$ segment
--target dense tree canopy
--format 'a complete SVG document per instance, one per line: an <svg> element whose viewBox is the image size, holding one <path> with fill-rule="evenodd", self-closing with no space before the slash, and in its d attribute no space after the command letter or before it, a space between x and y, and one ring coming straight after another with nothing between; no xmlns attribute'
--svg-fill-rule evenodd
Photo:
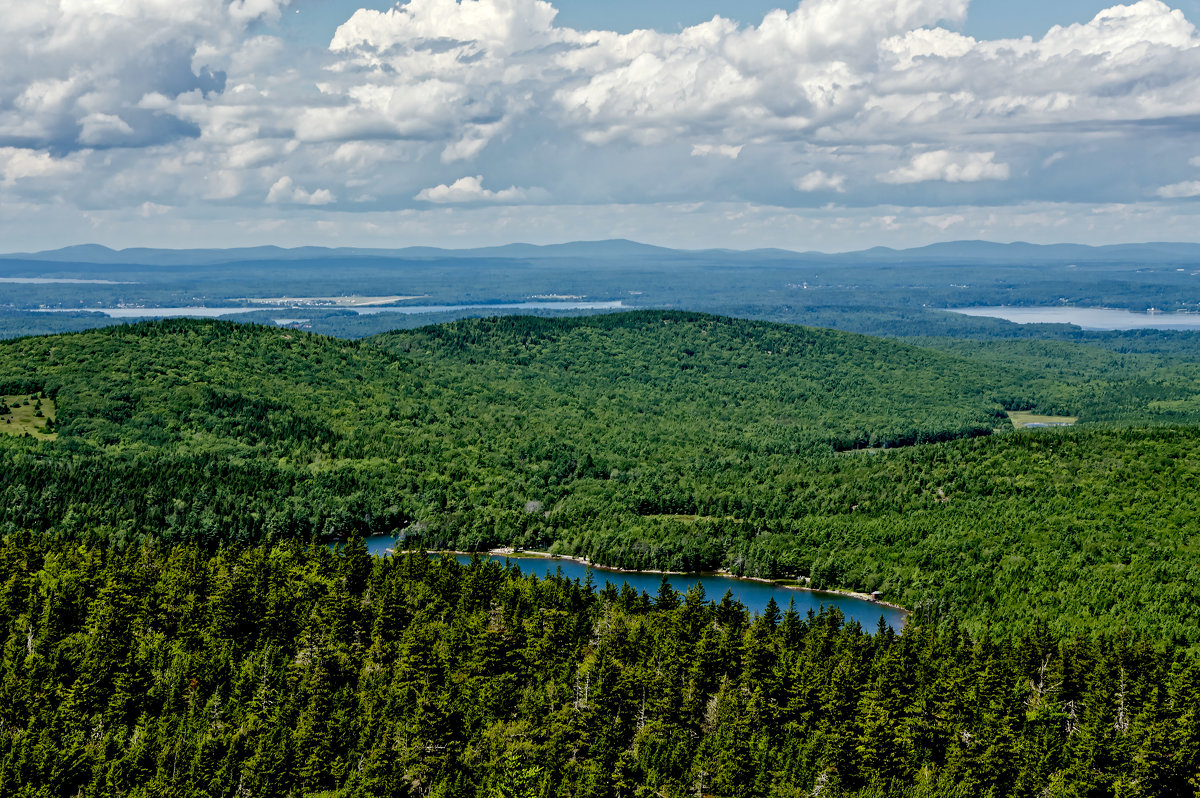
<svg viewBox="0 0 1200 798"><path fill-rule="evenodd" d="M1196 794L1200 786L1200 559L1199 518L1200 374L1188 340L988 342L928 338L921 347L845 333L682 313L646 312L567 320L516 318L465 321L348 342L286 330L208 321L160 322L0 343L0 396L11 397L41 436L0 435L0 794L27 796L669 796L1139 796ZM754 618L729 597L642 593L429 558L421 549L535 546L628 568L726 569L745 576L806 579L812 587L871 589L914 610L906 629L866 632L832 612L804 618L777 606ZM1014 431L1003 414L1015 408L1079 415L1075 429ZM359 537L392 534L409 555L372 561ZM54 426L26 413L43 401Z"/></svg>
<svg viewBox="0 0 1200 798"><path fill-rule="evenodd" d="M382 796L804 796L1049 796L1194 794L1200 773L1200 664L1130 635L1056 640L1044 631L974 639L957 630L920 626L868 635L833 612L804 618L781 607L752 619L736 601L709 601L698 588L682 597L667 589L654 597L609 587L599 593L561 578L538 580L481 560L467 567L419 554L373 562L359 540L338 553L289 544L203 553L192 546L111 548L14 535L0 545L0 791L11 796Z"/></svg>
<svg viewBox="0 0 1200 798"><path fill-rule="evenodd" d="M747 576L809 578L815 586L876 590L909 607L927 605L979 632L989 623L1022 630L1039 621L1062 633L1131 626L1198 643L1195 451L1197 427L1144 425L1188 418L1194 398L1186 371L1137 356L1052 344L956 351L956 357L862 336L689 314L641 313L568 320L512 318L462 322L353 342L222 322L170 321L0 344L0 380L6 393L41 391L56 401L56 440L0 437L0 529L122 540L233 542L397 534L408 544L468 549L509 544L552 549L627 568L689 570L723 567ZM1038 405L1020 394L1041 357L1042 376L1062 401L1109 386L1153 384L1156 392L1128 391L1122 413L1145 417L1138 426L1086 426L1090 404L1076 408L1085 424L1074 430L1002 433L1001 405ZM1180 396L1171 415L1161 416L1166 392Z"/></svg>

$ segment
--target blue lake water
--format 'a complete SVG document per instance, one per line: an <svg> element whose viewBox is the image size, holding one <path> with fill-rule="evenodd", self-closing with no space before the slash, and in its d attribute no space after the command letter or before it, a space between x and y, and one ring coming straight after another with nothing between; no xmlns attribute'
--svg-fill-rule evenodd
<svg viewBox="0 0 1200 798"><path fill-rule="evenodd" d="M772 596L782 611L794 600L796 609L802 616L810 610L819 611L824 606L837 606L848 620L856 620L868 631L874 631L881 616L897 631L903 627L906 615L904 611L838 593L804 590L716 574L705 573L680 575L672 574L667 577L674 590L683 593L699 582L703 584L708 599L719 602L727 590L753 613L761 613ZM586 581L588 569L598 590L608 581L617 586L627 583L636 590L648 592L652 597L658 590L662 575L655 573L617 571L568 559L558 559L525 555L519 556L489 555L489 559L517 565L525 573L543 576L561 570L566 577ZM375 536L365 540L369 551L377 556L386 556L394 541L390 536ZM458 554L454 558L464 565L470 561L470 555Z"/></svg>
<svg viewBox="0 0 1200 798"><path fill-rule="evenodd" d="M111 318L131 319L188 317L199 318L212 318L259 311L282 311L287 309L278 307L210 307L195 306L191 307L131 307L109 308L42 308L32 309L38 312L82 312L101 313Z"/></svg>
<svg viewBox="0 0 1200 798"><path fill-rule="evenodd" d="M1136 312L1122 309L1057 306L1044 307L989 306L985 307L947 308L950 312L966 315L999 318L1020 324L1039 323L1072 324L1088 330L1120 330L1143 329L1178 330L1200 329L1200 314L1188 313Z"/></svg>
<svg viewBox="0 0 1200 798"><path fill-rule="evenodd" d="M446 312L472 309L477 310L497 309L510 310L563 309L572 310L605 310L620 309L624 307L622 301L544 301L538 302L445 305L380 306L356 308L354 310L361 315L372 315L382 313L398 313L413 314Z"/></svg>
<svg viewBox="0 0 1200 798"><path fill-rule="evenodd" d="M415 314L424 314L470 310L615 310L625 307L621 301L548 301L540 302L389 306L355 307L319 306L307 305L299 307L308 312L319 311L347 310L360 315L372 315L384 313ZM191 307L130 307L108 308L37 308L37 312L93 312L102 313L112 318L156 318L179 317L213 318L252 312L276 312L297 310L297 306L216 307L195 306Z"/></svg>
<svg viewBox="0 0 1200 798"><path fill-rule="evenodd" d="M137 284L133 281L118 281L102 279L51 278L37 277L0 277L0 283L25 284L85 284L108 285L128 285Z"/></svg>

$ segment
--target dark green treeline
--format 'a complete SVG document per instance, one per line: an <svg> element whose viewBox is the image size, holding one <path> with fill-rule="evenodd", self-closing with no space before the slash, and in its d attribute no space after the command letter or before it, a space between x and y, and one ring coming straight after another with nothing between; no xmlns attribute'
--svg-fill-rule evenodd
<svg viewBox="0 0 1200 798"><path fill-rule="evenodd" d="M662 591L654 597L554 578L539 580L481 561L468 567L419 555L374 561L357 539L341 552L290 544L205 551L193 545L124 547L16 533L0 543L0 794L12 796L686 796L916 795L1007 796L1196 795L1200 768L1200 669L1194 659L1128 635L1058 640L1044 633L974 639L929 617L902 633L867 634L835 613L804 617L783 610L752 619L738 603Z"/></svg>
<svg viewBox="0 0 1200 798"><path fill-rule="evenodd" d="M0 437L0 535L26 529L51 536L95 537L135 546L147 539L211 547L285 540L344 539L353 534L401 534L408 545L469 550L514 544L588 556L601 563L634 569L704 570L725 567L738 574L769 578L808 576L815 586L883 591L887 598L912 609L924 605L952 615L977 634L988 627L1019 633L1043 622L1059 636L1133 628L1185 646L1200 645L1200 540L1197 536L1200 426L1014 433L876 453L829 455L819 459L764 458L717 469L700 460L685 470L648 462L629 478L582 473L555 484L537 481L543 462L512 470L467 461L464 475L452 476L463 462L444 455L422 467L360 459L295 465L269 459L163 448L95 449L64 435L52 443ZM526 509L531 498L543 502L539 512Z"/></svg>

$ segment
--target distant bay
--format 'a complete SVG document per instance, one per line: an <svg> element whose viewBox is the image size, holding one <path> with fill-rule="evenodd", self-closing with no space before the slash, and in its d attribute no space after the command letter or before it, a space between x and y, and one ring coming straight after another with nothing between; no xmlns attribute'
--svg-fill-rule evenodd
<svg viewBox="0 0 1200 798"><path fill-rule="evenodd" d="M623 301L543 301L512 303L411 306L378 306L358 308L353 309L361 315L369 315L392 312L412 314L450 312L464 310L485 310L489 309L506 310L613 310L625 308Z"/></svg>
<svg viewBox="0 0 1200 798"><path fill-rule="evenodd" d="M110 285L130 285L137 284L136 281L123 281L100 279L62 278L38 277L0 277L0 283L19 284L67 284Z"/></svg>
<svg viewBox="0 0 1200 798"><path fill-rule="evenodd" d="M984 306L980 307L946 308L950 312L971 316L998 318L1021 324L1072 324L1088 330L1126 330L1139 329L1184 330L1200 329L1200 313L1136 312L1122 309L1063 306Z"/></svg>
<svg viewBox="0 0 1200 798"><path fill-rule="evenodd" d="M613 310L625 308L624 302L618 301L561 301L435 305L344 307L329 305L211 307L202 306L182 307L57 308L44 308L32 309L38 312L94 312L120 319L184 317L213 318L255 312L276 312L303 310L307 312L345 310L361 315L372 315L384 313L423 314L476 310Z"/></svg>

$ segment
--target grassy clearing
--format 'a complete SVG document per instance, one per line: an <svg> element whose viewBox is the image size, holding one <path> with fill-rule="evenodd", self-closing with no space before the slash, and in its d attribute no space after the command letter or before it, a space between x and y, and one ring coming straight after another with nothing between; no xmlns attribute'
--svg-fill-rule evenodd
<svg viewBox="0 0 1200 798"><path fill-rule="evenodd" d="M53 431L47 432L46 428L47 422L56 420L57 414L55 403L50 398L40 398L36 395L6 395L0 397L3 404L0 408L0 433L15 435L29 434L40 439L52 439L57 436ZM7 407L9 412L3 412L3 407Z"/></svg>
<svg viewBox="0 0 1200 798"><path fill-rule="evenodd" d="M1058 416L1041 415L1025 411L1008 411L1007 413L1014 427L1018 429L1030 427L1056 426L1072 426L1078 421L1078 417Z"/></svg>

